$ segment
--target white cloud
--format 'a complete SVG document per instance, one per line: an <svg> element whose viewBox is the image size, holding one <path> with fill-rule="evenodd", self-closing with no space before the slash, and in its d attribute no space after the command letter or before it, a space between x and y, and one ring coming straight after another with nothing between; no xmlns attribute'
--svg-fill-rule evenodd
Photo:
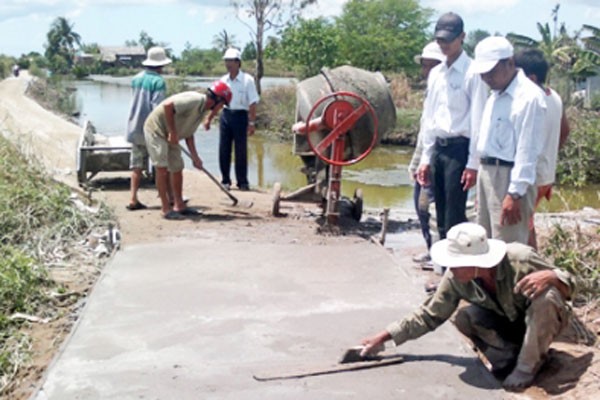
<svg viewBox="0 0 600 400"><path fill-rule="evenodd" d="M488 13L492 13L505 11L517 5L521 0L423 0L423 5L434 9L441 13L452 11L457 13L466 15L479 13L484 11Z"/></svg>
<svg viewBox="0 0 600 400"><path fill-rule="evenodd" d="M341 15L343 6L348 0L320 0L315 4L307 6L302 15L307 18L328 17Z"/></svg>
<svg viewBox="0 0 600 400"><path fill-rule="evenodd" d="M194 0L24 0L2 0L0 3L0 22L18 18L25 18L31 16L48 15L54 17L62 15L72 16L76 16L82 13L87 7L118 7L160 5L173 4L190 5L194 7L204 7L211 6L215 8L221 8L230 7L228 2L221 0L204 0L200 1Z"/></svg>

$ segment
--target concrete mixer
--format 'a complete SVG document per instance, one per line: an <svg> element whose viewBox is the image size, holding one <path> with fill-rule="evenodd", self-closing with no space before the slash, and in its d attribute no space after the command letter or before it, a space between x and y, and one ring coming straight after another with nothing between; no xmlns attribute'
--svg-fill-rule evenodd
<svg viewBox="0 0 600 400"><path fill-rule="evenodd" d="M307 178L308 185L282 197L280 183L275 183L273 191L273 215L280 215L280 201L317 201L322 205L328 224L338 224L342 202L349 203L349 215L356 220L360 221L363 206L362 191L357 189L352 200L341 198L342 167L354 164L364 159L380 141L380 136L393 129L396 119L396 113L387 82L381 73L367 71L349 66L344 66L333 69L322 69L320 74L302 81L297 86L296 122L292 129L294 136L294 154L300 156L304 165L302 169Z"/></svg>

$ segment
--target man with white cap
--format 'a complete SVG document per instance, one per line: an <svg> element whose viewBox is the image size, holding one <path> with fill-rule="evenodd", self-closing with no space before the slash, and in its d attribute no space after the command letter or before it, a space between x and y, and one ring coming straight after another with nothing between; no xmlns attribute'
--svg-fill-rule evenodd
<svg viewBox="0 0 600 400"><path fill-rule="evenodd" d="M423 112L420 122L420 129L417 136L416 145L413 155L408 168L409 174L414 181L414 202L422 233L426 243L427 248L427 252L413 257L413 261L421 263L425 263L430 262L429 250L432 244L432 240L429 225L430 214L429 211L429 205L434 201L434 196L430 185L422 186L417 179L417 171L423 150L423 131L428 120L423 117ZM423 49L421 54L414 57L415 62L421 66L421 75L426 81L432 68L445 61L446 57L442 52L440 47L435 41L427 44Z"/></svg>
<svg viewBox="0 0 600 400"><path fill-rule="evenodd" d="M220 129L219 162L223 186L229 189L231 185L230 171L231 163L232 143L234 148L235 158L235 171L238 188L243 191L249 190L249 185L247 167L247 137L255 133L256 107L259 99L254 80L251 75L241 71L241 54L239 50L234 48L228 48L223 57L228 73L221 78L223 82L227 83L232 90L233 96L231 104L224 108L220 118Z"/></svg>
<svg viewBox="0 0 600 400"><path fill-rule="evenodd" d="M485 106L481 121L477 146L477 152L480 159L478 178L478 207L477 222L485 227L490 237L501 239L507 242L528 243L528 222L533 212L536 195L536 165L543 143L538 136L544 130L546 107L543 94L535 84L525 76L522 70L516 68L513 56L513 47L506 38L498 36L483 39L475 48L475 59L471 67L472 71L479 74L492 90Z"/></svg>
<svg viewBox="0 0 600 400"><path fill-rule="evenodd" d="M478 161L474 154L474 149L482 111L488 94L488 89L479 75L470 72L469 67L472 61L463 50L462 46L465 36L463 21L459 15L449 12L439 17L435 29L435 38L447 60L434 68L429 75L423 117L428 121L423 132L424 149L418 172L419 182L423 185L431 184L434 192L437 224L440 238L445 238L448 230L453 226L466 220L466 204L468 191L476 182Z"/></svg>
<svg viewBox="0 0 600 400"><path fill-rule="evenodd" d="M362 341L363 345L362 355L366 356L381 350L385 341L392 340L397 346L434 330L448 320L458 308L454 321L459 331L466 335L486 357L492 366L491 372L510 390L530 386L543 362L551 343L566 325L568 320L568 309L565 303L574 291L574 279L569 273L556 268L539 257L531 247L518 243L507 244L500 240L488 239L484 227L467 221L450 228L446 239L436 242L431 249L432 261L449 267L437 289L420 308L400 321L392 323L383 331ZM470 304L459 309L459 304L462 299Z"/></svg>
<svg viewBox="0 0 600 400"><path fill-rule="evenodd" d="M162 68L172 62L162 47L153 47L148 50L146 59L141 64L146 68L134 77L131 84L133 96L129 114L126 138L132 145L130 161L130 169L132 170L130 186L131 190L131 195L129 203L126 207L129 211L133 211L148 208L145 204L139 201L137 194L141 182L142 172L146 167L148 160L148 153L144 136L143 127L146 119L153 109L157 107L166 97L166 86L164 78L161 76Z"/></svg>

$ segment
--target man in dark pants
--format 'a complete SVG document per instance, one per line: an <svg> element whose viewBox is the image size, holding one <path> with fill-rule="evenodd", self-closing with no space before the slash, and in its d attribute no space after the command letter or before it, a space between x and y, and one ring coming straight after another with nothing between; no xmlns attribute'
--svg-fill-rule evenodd
<svg viewBox="0 0 600 400"><path fill-rule="evenodd" d="M232 145L234 145L235 157L235 171L238 189L246 191L250 189L247 173L247 137L253 135L255 130L256 106L259 99L253 77L241 70L241 54L239 50L231 48L225 52L224 59L228 73L220 79L231 88L233 95L231 103L223 109L220 120L219 162L223 186L230 190L231 185L230 172Z"/></svg>
<svg viewBox="0 0 600 400"><path fill-rule="evenodd" d="M418 180L421 185L432 184L435 198L439 235L442 240L450 228L458 223L466 221L466 209L467 191L476 183L478 163L474 146L480 124L481 115L488 93L488 88L478 75L470 72L469 67L472 61L461 48L465 35L461 17L453 13L446 13L439 18L435 28L435 38L447 60L432 70L428 79L427 96L424 106L423 118L428 122L424 133L424 149L418 172Z"/></svg>

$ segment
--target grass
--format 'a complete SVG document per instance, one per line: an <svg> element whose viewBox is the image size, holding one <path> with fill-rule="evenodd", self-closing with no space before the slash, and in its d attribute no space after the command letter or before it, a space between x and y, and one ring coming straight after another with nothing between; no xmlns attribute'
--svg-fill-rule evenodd
<svg viewBox="0 0 600 400"><path fill-rule="evenodd" d="M571 226L555 224L551 229L548 237L540 240L540 248L545 256L552 260L554 265L569 272L575 276L577 289L576 298L576 303L589 303L600 298L600 229L582 229L578 223Z"/></svg>
<svg viewBox="0 0 600 400"><path fill-rule="evenodd" d="M83 248L84 239L95 229L105 230L109 223L115 224L106 207L101 206L98 213L92 214L77 207L71 198L71 191L66 187L51 180L35 162L25 159L12 144L0 135L0 332L0 398L8 393L15 384L14 377L29 357L30 339L22 328L25 322L11 317L18 313L51 319L59 314L59 310L48 294L53 291L60 292L65 290L52 279L52 267L79 266L85 263L98 263L90 250Z"/></svg>

